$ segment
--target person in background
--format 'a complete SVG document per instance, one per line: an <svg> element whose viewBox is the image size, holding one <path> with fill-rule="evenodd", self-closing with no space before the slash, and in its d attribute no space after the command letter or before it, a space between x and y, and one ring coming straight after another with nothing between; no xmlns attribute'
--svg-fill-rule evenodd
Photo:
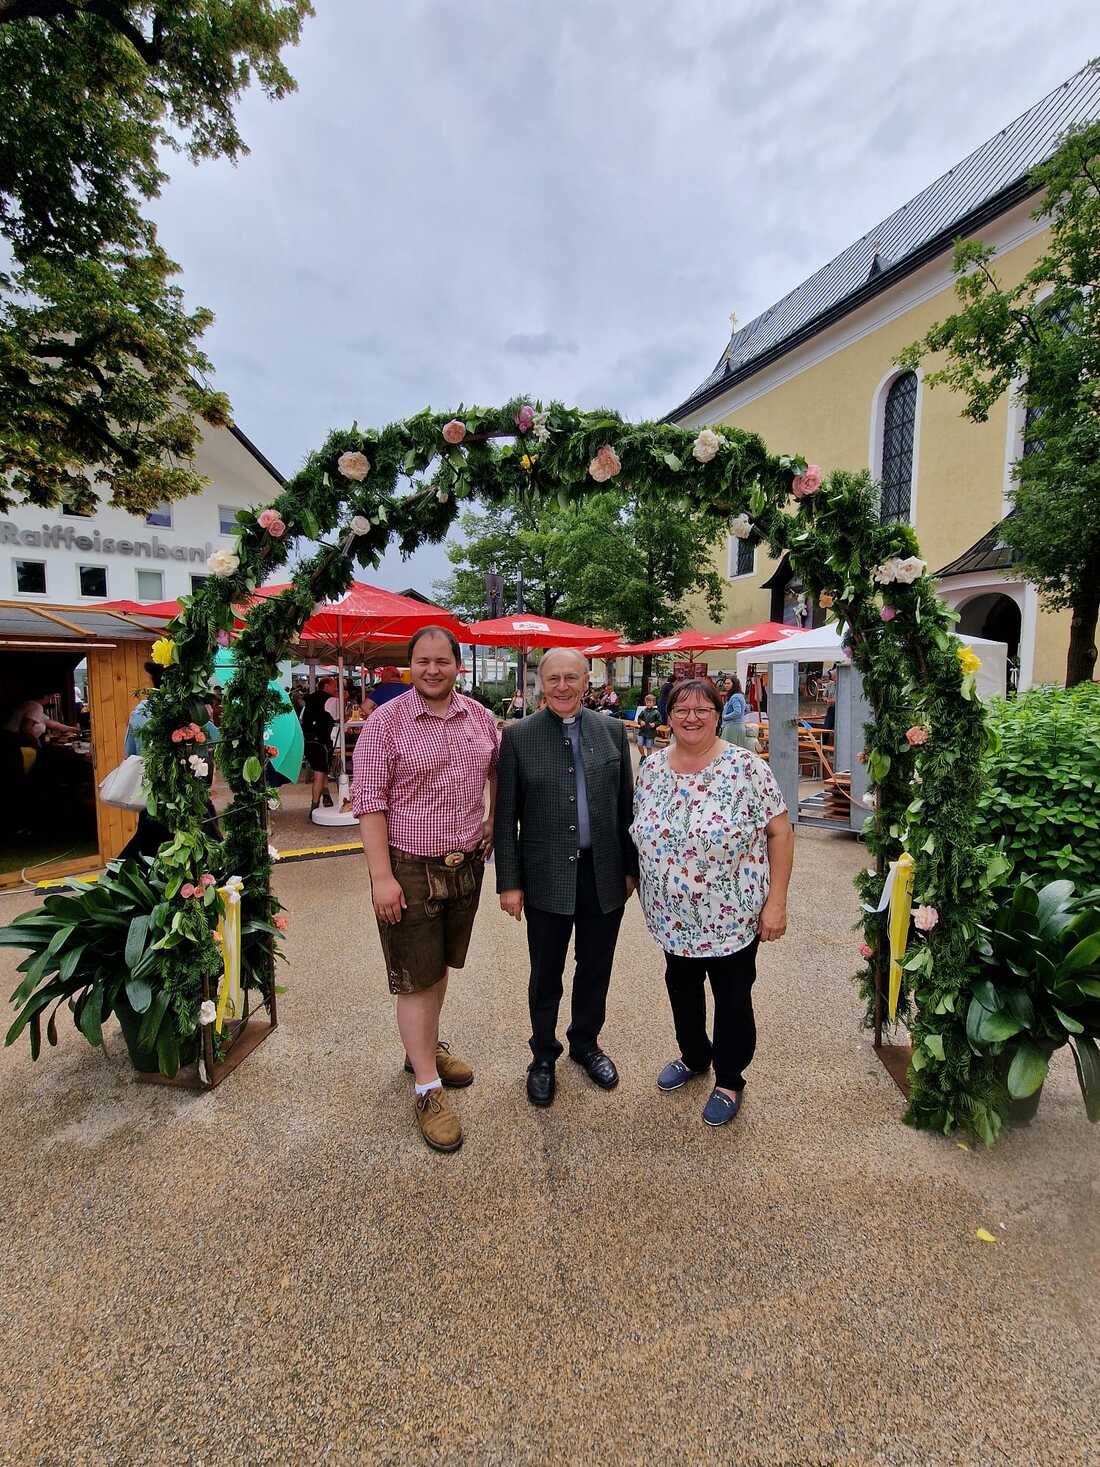
<svg viewBox="0 0 1100 1467"><path fill-rule="evenodd" d="M461 651L451 631L428 626L416 632L408 647L413 683L407 695L392 700L367 719L353 754L353 809L359 820L370 873L373 903L398 1029L405 1048L405 1070L415 1078L415 1117L425 1144L440 1152L456 1151L464 1139L458 1117L450 1110L441 1086L466 1087L474 1080L474 1070L439 1041L440 1019L451 968L463 968L480 897L485 861L491 852L499 745L495 719L479 702L455 691Z"/></svg>
<svg viewBox="0 0 1100 1467"><path fill-rule="evenodd" d="M319 680L316 689L305 696L300 720L303 729L305 758L312 772L311 813L321 804L331 808L333 801L328 788L329 774L332 762L333 739L338 713L335 677L325 676Z"/></svg>
<svg viewBox="0 0 1100 1467"><path fill-rule="evenodd" d="M721 737L727 742L746 748L755 749L755 738L749 734L745 721L748 705L739 678L729 678L730 690L722 710Z"/></svg>
<svg viewBox="0 0 1100 1467"><path fill-rule="evenodd" d="M395 666L386 666L381 669L379 682L368 689L362 703L364 716L368 716L377 708L382 706L408 691L408 685L402 681L400 669Z"/></svg>
<svg viewBox="0 0 1100 1467"><path fill-rule="evenodd" d="M603 689L599 697L599 711L609 714L615 714L619 704L619 698L612 685L608 683Z"/></svg>
<svg viewBox="0 0 1100 1467"><path fill-rule="evenodd" d="M79 727L61 722L47 715L43 704L54 695L53 690L46 690L35 694L16 706L5 720L2 726L5 733L16 736L20 743L38 747L47 731L73 735L79 733Z"/></svg>
<svg viewBox="0 0 1100 1467"><path fill-rule="evenodd" d="M526 915L530 962L529 997L532 1060L527 1073L527 1093L532 1106L549 1107L555 1094L555 1064L562 1051L556 1032L566 958L572 935L575 952L571 1021L567 1035L570 1056L598 1087L609 1090L619 1083L617 1068L599 1046L617 938L626 903L636 886L637 858L629 836L633 781L630 748L623 725L582 707L589 674L588 662L577 650L561 648L546 652L537 674L548 705L544 711L505 728L502 741L495 829L497 885L502 911L520 922Z"/></svg>
<svg viewBox="0 0 1100 1467"><path fill-rule="evenodd" d="M721 699L702 679L681 682L669 699L673 744L647 760L639 772L631 833L639 858L641 904L649 931L665 952L666 982L680 1055L663 1067L656 1081L661 1091L671 1091L714 1068L714 1087L702 1113L709 1126L726 1125L738 1115L757 1038L750 990L755 980L757 944L782 938L787 926L786 902L794 851L793 833L781 793L768 765L744 748L723 742L715 732ZM713 1038L707 1035L705 982L709 978L714 1000Z"/></svg>
<svg viewBox="0 0 1100 1467"><path fill-rule="evenodd" d="M675 684L671 673L661 687L657 695L657 704L660 715L660 723L667 724L667 709L669 696Z"/></svg>
<svg viewBox="0 0 1100 1467"><path fill-rule="evenodd" d="M511 720L524 718L526 712L524 695L522 691L517 689L509 704L505 715L507 719Z"/></svg>
<svg viewBox="0 0 1100 1467"><path fill-rule="evenodd" d="M656 696L652 693L647 693L641 706L637 709L635 714L637 743L642 761L652 752L655 746L656 733L662 722L657 704Z"/></svg>

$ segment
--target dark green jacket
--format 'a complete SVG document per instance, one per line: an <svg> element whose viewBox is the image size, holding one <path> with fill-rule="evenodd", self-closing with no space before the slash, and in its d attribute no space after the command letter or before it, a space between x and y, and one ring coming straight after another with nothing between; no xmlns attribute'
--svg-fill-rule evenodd
<svg viewBox="0 0 1100 1467"><path fill-rule="evenodd" d="M569 915L575 911L578 846L576 810L576 784L571 745L560 719L547 709L504 727L498 777L494 838L498 891L522 889L527 904L540 910ZM633 781L630 748L622 721L584 708L579 712L597 893L602 909L607 913L625 905L625 877L638 874L637 856L628 832L633 816Z"/></svg>

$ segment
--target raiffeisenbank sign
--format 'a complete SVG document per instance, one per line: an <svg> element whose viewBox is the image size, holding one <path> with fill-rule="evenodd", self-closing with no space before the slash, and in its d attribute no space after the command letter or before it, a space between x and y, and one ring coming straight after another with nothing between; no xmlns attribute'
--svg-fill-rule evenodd
<svg viewBox="0 0 1100 1467"><path fill-rule="evenodd" d="M208 541L202 546L164 544L155 533L150 538L137 540L101 534L97 529L85 534L71 524L42 524L41 529L24 529L7 519L0 519L0 546L14 546L37 549L65 549L95 554L201 563L204 567L214 547Z"/></svg>

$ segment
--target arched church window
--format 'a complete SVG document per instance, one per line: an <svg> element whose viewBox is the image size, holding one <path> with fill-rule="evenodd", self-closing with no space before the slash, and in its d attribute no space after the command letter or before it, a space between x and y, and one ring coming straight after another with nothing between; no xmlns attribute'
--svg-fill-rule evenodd
<svg viewBox="0 0 1100 1467"><path fill-rule="evenodd" d="M906 372L898 377L889 389L884 408L883 423L881 479L882 484L881 517L884 523L895 520L908 520L911 512L913 458L918 384L915 372Z"/></svg>

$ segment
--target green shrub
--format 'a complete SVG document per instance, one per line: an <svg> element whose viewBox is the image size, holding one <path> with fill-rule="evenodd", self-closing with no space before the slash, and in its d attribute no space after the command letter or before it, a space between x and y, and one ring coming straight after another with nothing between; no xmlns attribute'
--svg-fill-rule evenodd
<svg viewBox="0 0 1100 1467"><path fill-rule="evenodd" d="M988 784L978 804L986 841L1001 842L1018 871L1026 871L1042 882L1065 878L1076 882L1079 890L1100 882L1100 684L1088 683L1069 689L1038 687L1013 700L996 700L988 706L990 726L997 740L985 759L984 770Z"/></svg>

